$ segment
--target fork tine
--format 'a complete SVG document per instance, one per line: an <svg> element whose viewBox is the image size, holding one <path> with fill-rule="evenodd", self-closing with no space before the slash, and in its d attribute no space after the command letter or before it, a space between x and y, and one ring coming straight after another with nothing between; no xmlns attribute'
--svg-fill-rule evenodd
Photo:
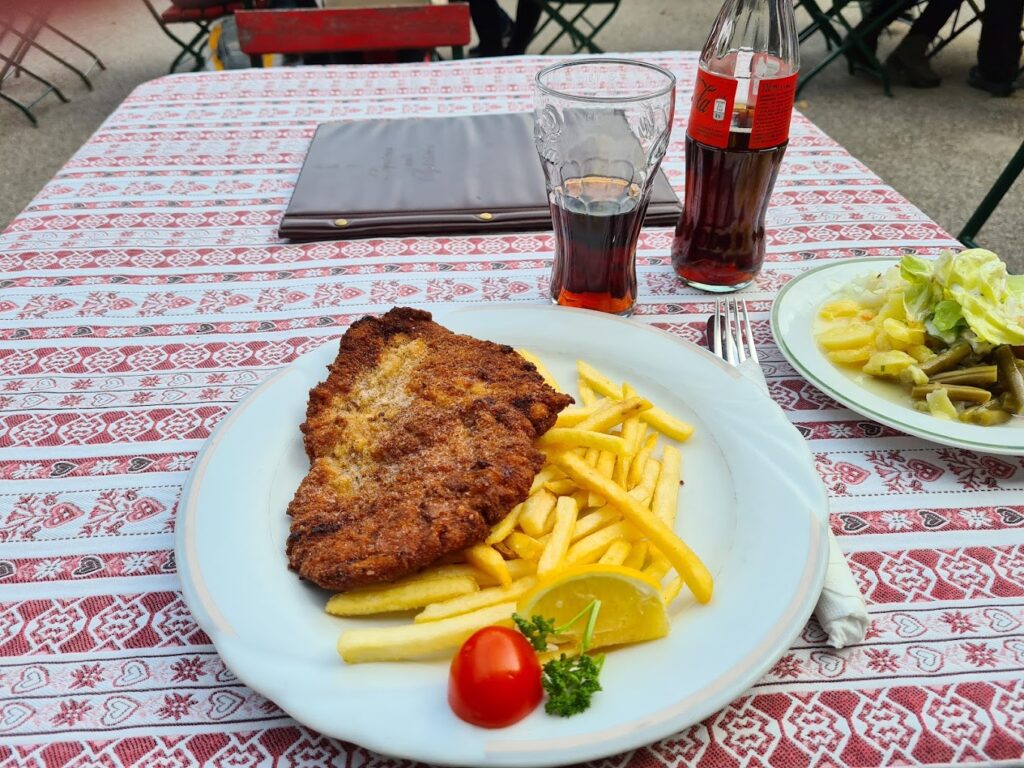
<svg viewBox="0 0 1024 768"><path fill-rule="evenodd" d="M712 336L712 350L716 356L723 357L722 342L722 332L720 300L716 298Z"/></svg>
<svg viewBox="0 0 1024 768"><path fill-rule="evenodd" d="M753 331L748 314L746 302L744 300L742 308L745 327L744 337L748 347L749 357L757 363L758 357L755 344Z"/></svg>
<svg viewBox="0 0 1024 768"><path fill-rule="evenodd" d="M725 349L724 349L726 361L733 365L737 364L731 314L730 307L730 300L727 296L724 301L723 320L725 328Z"/></svg>
<svg viewBox="0 0 1024 768"><path fill-rule="evenodd" d="M734 298L732 306L736 329L736 337L735 342L736 346L738 363L744 362L747 357L744 347L745 330L740 318L740 305L741 301Z"/></svg>

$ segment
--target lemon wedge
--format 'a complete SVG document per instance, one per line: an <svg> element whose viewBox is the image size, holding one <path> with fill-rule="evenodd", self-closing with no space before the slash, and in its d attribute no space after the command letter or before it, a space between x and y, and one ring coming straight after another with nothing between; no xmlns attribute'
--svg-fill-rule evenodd
<svg viewBox="0 0 1024 768"><path fill-rule="evenodd" d="M560 571L545 579L518 601L518 613L526 619L536 615L551 619L556 627L563 627L595 600L601 601L590 648L639 642L659 638L668 634L669 623L660 585L644 573L622 566L594 564L573 567ZM574 637L578 646L586 627L586 621L577 621L562 634Z"/></svg>

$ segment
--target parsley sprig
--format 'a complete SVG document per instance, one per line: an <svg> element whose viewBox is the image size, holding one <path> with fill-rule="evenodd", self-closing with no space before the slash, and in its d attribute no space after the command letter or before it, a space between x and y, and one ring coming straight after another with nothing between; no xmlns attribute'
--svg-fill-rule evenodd
<svg viewBox="0 0 1024 768"><path fill-rule="evenodd" d="M515 613L513 619L518 629L527 639L535 650L542 651L548 649L548 636L563 633L586 615L588 617L582 640L581 653L570 657L563 653L557 658L547 661L542 668L542 684L548 696L544 709L548 714L568 717L588 709L595 693L601 690L599 677L605 658L603 654L593 657L587 655L593 636L601 604L600 600L594 600L564 625L556 628L553 620L534 615L529 621Z"/></svg>

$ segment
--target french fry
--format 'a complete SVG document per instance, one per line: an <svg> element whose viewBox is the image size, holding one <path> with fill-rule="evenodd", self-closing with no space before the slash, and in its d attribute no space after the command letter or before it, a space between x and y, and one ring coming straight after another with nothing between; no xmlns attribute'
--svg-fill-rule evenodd
<svg viewBox="0 0 1024 768"><path fill-rule="evenodd" d="M513 581L509 587L492 587L427 605L414 619L415 623L434 621L474 611L488 606L517 600L536 585L538 577L529 576Z"/></svg>
<svg viewBox="0 0 1024 768"><path fill-rule="evenodd" d="M602 451L598 459L597 468L601 475L610 479L612 476L617 456L609 452Z"/></svg>
<svg viewBox="0 0 1024 768"><path fill-rule="evenodd" d="M627 490L634 488L640 481L643 476L644 469L648 460L653 452L657 442L658 438L656 434L652 434L647 436L642 446L634 458L631 464L627 480Z"/></svg>
<svg viewBox="0 0 1024 768"><path fill-rule="evenodd" d="M542 489L532 495L523 503L524 507L519 518L519 527L526 533L534 537L541 535L550 529L549 518L556 504L556 496L546 489Z"/></svg>
<svg viewBox="0 0 1024 768"><path fill-rule="evenodd" d="M571 480L565 479L546 482L544 488L556 496L563 496L570 495L578 490L575 484Z"/></svg>
<svg viewBox="0 0 1024 768"><path fill-rule="evenodd" d="M576 501L570 497L562 497L558 499L555 511L555 522L550 536L538 561L537 570L538 575L542 576L558 569L562 564L569 546L572 532L577 518L578 510Z"/></svg>
<svg viewBox="0 0 1024 768"><path fill-rule="evenodd" d="M620 510L626 519L650 540L651 544L658 548L682 577L699 602L704 603L710 601L713 591L713 578L698 556L681 540L667 524L644 507L620 487L609 481L575 455L563 452L554 456L554 462L582 488L600 493Z"/></svg>
<svg viewBox="0 0 1024 768"><path fill-rule="evenodd" d="M561 411L556 418L555 427L571 427L576 426L585 419L590 416L602 407L604 402L600 401L590 405L573 407L569 407Z"/></svg>
<svg viewBox="0 0 1024 768"><path fill-rule="evenodd" d="M565 557L566 563L574 565L592 563L599 559L614 541L624 538L629 533L626 522L620 521L599 530L579 540L570 547Z"/></svg>
<svg viewBox="0 0 1024 768"><path fill-rule="evenodd" d="M643 569L646 561L649 548L648 542L644 541L638 541L632 545L630 551L622 565L639 571Z"/></svg>
<svg viewBox="0 0 1024 768"><path fill-rule="evenodd" d="M622 438L626 445L626 452L617 454L616 463L612 478L620 487L626 488L629 470L633 456L633 447L637 441L637 433L640 427L639 415L634 415L626 419L622 425ZM635 394L635 390L627 383L622 386L623 397L632 398Z"/></svg>
<svg viewBox="0 0 1024 768"><path fill-rule="evenodd" d="M524 504L520 503L511 510L502 521L492 527L491 532L485 540L485 544L492 545L504 540L517 526Z"/></svg>
<svg viewBox="0 0 1024 768"><path fill-rule="evenodd" d="M661 462L654 459L648 459L640 483L635 487L629 491L629 495L643 504L648 505L656 488L656 484L660 476L661 468Z"/></svg>
<svg viewBox="0 0 1024 768"><path fill-rule="evenodd" d="M585 406L595 406L600 402L598 397L592 388L581 382L578 388L581 400Z"/></svg>
<svg viewBox="0 0 1024 768"><path fill-rule="evenodd" d="M671 569L671 565L667 559L659 553L655 553L651 563L644 568L643 572L659 583Z"/></svg>
<svg viewBox="0 0 1024 768"><path fill-rule="evenodd" d="M663 452L661 471L654 489L651 506L652 512L668 526L673 527L676 515L681 473L681 457L679 451L674 446L666 445Z"/></svg>
<svg viewBox="0 0 1024 768"><path fill-rule="evenodd" d="M670 438L682 442L687 441L692 435L694 430L693 426L671 415L656 406L641 414L641 419L657 431Z"/></svg>
<svg viewBox="0 0 1024 768"><path fill-rule="evenodd" d="M579 386L581 390L585 386L594 393L616 400L622 400L622 388L606 377L594 368L581 360L577 360L577 371L580 381Z"/></svg>
<svg viewBox="0 0 1024 768"><path fill-rule="evenodd" d="M555 428L551 429L535 442L539 448L546 448L557 446L561 448L574 447L595 448L613 453L620 457L627 457L629 453L629 443L622 437L618 437L600 432L585 430L577 428Z"/></svg>
<svg viewBox="0 0 1024 768"><path fill-rule="evenodd" d="M595 467L602 451L594 448L588 448L584 457L588 465L592 467Z"/></svg>
<svg viewBox="0 0 1024 768"><path fill-rule="evenodd" d="M641 414L640 418L656 430L668 437L682 442L687 440L693 433L693 426L674 417L657 407L652 407ZM577 361L577 369L581 382L581 386L586 385L592 391L616 400L622 400L624 390L584 361Z"/></svg>
<svg viewBox="0 0 1024 768"><path fill-rule="evenodd" d="M604 477L611 478L613 473L617 457L613 454L608 452L602 451L599 456L596 468ZM588 506L599 507L604 505L607 501L599 494L591 492Z"/></svg>
<svg viewBox="0 0 1024 768"><path fill-rule="evenodd" d="M505 561L505 565L512 580L515 581L536 573L536 564L535 560L518 558ZM482 574L482 576L477 582L482 586L493 586L498 584L497 580L486 574Z"/></svg>
<svg viewBox="0 0 1024 768"><path fill-rule="evenodd" d="M526 534L519 531L515 531L504 540L503 544L524 560L535 561L539 558L545 546L536 539Z"/></svg>
<svg viewBox="0 0 1024 768"><path fill-rule="evenodd" d="M503 586L510 586L512 579L505 560L493 547L485 544L479 544L466 550L467 560L473 565L492 576Z"/></svg>
<svg viewBox="0 0 1024 768"><path fill-rule="evenodd" d="M621 519L621 513L615 508L608 505L587 514L576 521L570 541L574 542L596 531Z"/></svg>
<svg viewBox="0 0 1024 768"><path fill-rule="evenodd" d="M632 545L626 539L621 539L612 543L612 544L599 559L599 564L618 565L622 565L632 549Z"/></svg>
<svg viewBox="0 0 1024 768"><path fill-rule="evenodd" d="M666 606L676 599L680 592L683 583L682 579L678 574L662 589L662 594L663 600Z"/></svg>
<svg viewBox="0 0 1024 768"><path fill-rule="evenodd" d="M588 491L580 490L571 495L576 504L578 510L582 510L588 507L590 494Z"/></svg>
<svg viewBox="0 0 1024 768"><path fill-rule="evenodd" d="M325 608L326 612L336 616L355 616L405 610L422 607L432 603L475 592L479 589L476 581L467 575L443 578L430 579L396 585L388 585L369 591L335 594L328 601Z"/></svg>
<svg viewBox="0 0 1024 768"><path fill-rule="evenodd" d="M559 392L563 391L551 373L538 357L524 349L520 348L515 350L520 356L528 362L534 365L540 375L549 386Z"/></svg>
<svg viewBox="0 0 1024 768"><path fill-rule="evenodd" d="M651 403L644 399L630 395L625 399L617 402L613 401L605 401L606 405L596 411L578 424L576 428L585 430L605 432L617 425L635 417L652 407Z"/></svg>
<svg viewBox="0 0 1024 768"><path fill-rule="evenodd" d="M541 489L548 482L565 478L564 473L556 467L549 465L542 468L535 476L530 488L529 495L531 496Z"/></svg>
<svg viewBox="0 0 1024 768"><path fill-rule="evenodd" d="M384 587L395 587L408 584L418 583L423 581L454 577L469 577L480 583L480 579L486 577L481 571L466 563L442 564L436 565L386 585L372 585L357 587L350 590L345 594L354 594L377 591Z"/></svg>
<svg viewBox="0 0 1024 768"><path fill-rule="evenodd" d="M350 629L343 632L337 643L338 652L347 664L376 661L396 661L417 658L456 648L478 629L493 624L511 626L511 614L516 610L516 602L508 602L483 608L470 613L425 623L377 628Z"/></svg>

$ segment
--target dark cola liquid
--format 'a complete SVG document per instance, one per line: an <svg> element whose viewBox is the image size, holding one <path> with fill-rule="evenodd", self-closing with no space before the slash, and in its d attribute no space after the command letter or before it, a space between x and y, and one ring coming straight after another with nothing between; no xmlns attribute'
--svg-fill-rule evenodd
<svg viewBox="0 0 1024 768"><path fill-rule="evenodd" d="M686 136L686 170L684 210L675 234L672 250L672 263L678 275L693 286L709 290L732 290L749 284L761 268L765 253L765 215L787 144L761 150L746 149L749 134L735 134L730 149L710 147Z"/></svg>
<svg viewBox="0 0 1024 768"><path fill-rule="evenodd" d="M551 193L551 210L556 246L551 285L552 300L561 305L584 308L618 314L626 314L632 311L637 292L635 265L635 252L646 202L638 185L618 178L590 176L567 181Z"/></svg>

